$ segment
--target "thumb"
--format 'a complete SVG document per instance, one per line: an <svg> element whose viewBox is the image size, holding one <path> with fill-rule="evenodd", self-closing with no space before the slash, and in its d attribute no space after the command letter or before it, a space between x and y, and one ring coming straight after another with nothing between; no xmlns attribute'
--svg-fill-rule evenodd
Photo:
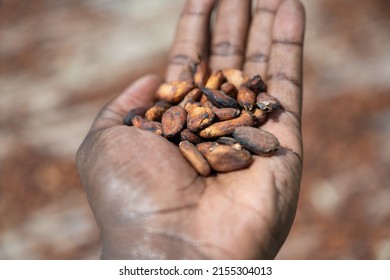
<svg viewBox="0 0 390 280"><path fill-rule="evenodd" d="M156 75L145 75L137 80L111 101L102 108L91 127L91 131L99 130L123 124L123 118L129 110L139 107L150 107L154 101L156 90L162 82L162 78Z"/></svg>

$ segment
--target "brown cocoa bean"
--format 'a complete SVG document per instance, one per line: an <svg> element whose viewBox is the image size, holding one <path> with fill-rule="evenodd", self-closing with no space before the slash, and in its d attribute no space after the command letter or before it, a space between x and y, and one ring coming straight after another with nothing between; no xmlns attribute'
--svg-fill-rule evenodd
<svg viewBox="0 0 390 280"><path fill-rule="evenodd" d="M210 166L206 159L204 157L193 144L188 141L183 141L179 143L179 150L199 174L203 176L207 176L210 174L211 170Z"/></svg>
<svg viewBox="0 0 390 280"><path fill-rule="evenodd" d="M245 83L249 81L249 77L240 70L231 68L227 68L222 70L223 74L226 78L227 81L231 83L238 89Z"/></svg>
<svg viewBox="0 0 390 280"><path fill-rule="evenodd" d="M280 102L274 97L265 92L261 92L257 97L256 102L258 108L266 112L271 112L279 108L280 106Z"/></svg>
<svg viewBox="0 0 390 280"><path fill-rule="evenodd" d="M164 114L166 110L172 106L171 104L163 100L159 100L150 108L146 111L145 116L146 119L152 121L159 121L160 123L163 114Z"/></svg>
<svg viewBox="0 0 390 280"><path fill-rule="evenodd" d="M269 155L276 151L279 147L279 143L277 138L272 134L266 131L259 128L249 127L242 127L244 126L235 128L233 132L233 136L242 146L250 151L255 154L265 156Z"/></svg>
<svg viewBox="0 0 390 280"><path fill-rule="evenodd" d="M222 84L226 81L226 79L221 70L218 70L210 75L206 83L205 87L209 89L219 89Z"/></svg>
<svg viewBox="0 0 390 280"><path fill-rule="evenodd" d="M220 137L215 141L219 144L229 145L233 147L234 149L239 150L243 149L242 145L237 142L237 140L231 137L227 137L223 136L224 137Z"/></svg>
<svg viewBox="0 0 390 280"><path fill-rule="evenodd" d="M199 101L203 94L199 88L195 88L191 90L178 105L179 106L185 108L186 104L190 102L195 102Z"/></svg>
<svg viewBox="0 0 390 280"><path fill-rule="evenodd" d="M202 155L205 155L210 149L216 145L218 145L218 143L214 142L203 142L198 144L197 143L196 147L199 151L200 153L201 151Z"/></svg>
<svg viewBox="0 0 390 280"><path fill-rule="evenodd" d="M224 93L222 91L213 89L205 88L200 88L203 93L208 99L212 104L218 107L220 107L239 108L239 104L238 103L235 99L230 97Z"/></svg>
<svg viewBox="0 0 390 280"><path fill-rule="evenodd" d="M215 138L228 135L232 133L235 128L241 126L252 126L253 124L253 119L251 115L247 112L243 111L239 117L234 119L229 120L215 123L207 127L199 132L199 136L203 137L204 138Z"/></svg>
<svg viewBox="0 0 390 280"><path fill-rule="evenodd" d="M210 108L202 106L200 103L188 103L185 108L187 112L187 127L190 131L195 132L196 132L210 125L214 119L215 118L215 114Z"/></svg>
<svg viewBox="0 0 390 280"><path fill-rule="evenodd" d="M144 116L147 109L146 107L137 107L139 108L134 108L128 111L128 112L124 118L123 121L125 125L132 126L132 118L137 115L140 116Z"/></svg>
<svg viewBox="0 0 390 280"><path fill-rule="evenodd" d="M184 81L174 81L169 83L165 83L161 84L157 90L156 94L158 99L164 100L171 103L176 104L180 102L185 96L188 92L192 90L195 86L192 80L186 80Z"/></svg>
<svg viewBox="0 0 390 280"><path fill-rule="evenodd" d="M132 118L132 125L143 130L147 130L155 133L161 136L163 135L162 124L158 122L146 120L146 119L138 115L137 115Z"/></svg>
<svg viewBox="0 0 390 280"><path fill-rule="evenodd" d="M244 108L245 110L252 111L253 107L254 108L256 100L256 95L253 91L248 88L244 86L238 90L237 99L238 102L240 106Z"/></svg>
<svg viewBox="0 0 390 280"><path fill-rule="evenodd" d="M221 85L220 90L226 94L227 95L235 99L237 96L238 91L237 89L233 84L229 82L226 82Z"/></svg>
<svg viewBox="0 0 390 280"><path fill-rule="evenodd" d="M210 72L206 61L204 60L201 61L201 62L196 65L195 73L194 74L194 79L193 77L195 84L199 87L204 87L210 75Z"/></svg>
<svg viewBox="0 0 390 280"><path fill-rule="evenodd" d="M260 75L255 75L244 85L247 87L255 93L256 95L260 93L261 92L266 92L266 86Z"/></svg>
<svg viewBox="0 0 390 280"><path fill-rule="evenodd" d="M238 143L237 140L231 137L222 136L224 137L220 137L215 141L219 144L229 145L233 145L237 143Z"/></svg>
<svg viewBox="0 0 390 280"><path fill-rule="evenodd" d="M205 156L212 169L219 172L228 172L242 169L248 167L253 161L251 154L247 150L243 149L237 149L230 145L224 145L219 144L212 146L209 150L205 152Z"/></svg>
<svg viewBox="0 0 390 280"><path fill-rule="evenodd" d="M162 123L163 135L167 138L171 138L177 135L183 130L186 123L187 111L183 108L179 106L172 106L163 114L162 119Z"/></svg>
<svg viewBox="0 0 390 280"><path fill-rule="evenodd" d="M219 121L221 121L230 120L238 117L241 113L242 112L238 109L232 108L218 108L214 110L213 110L217 117Z"/></svg>
<svg viewBox="0 0 390 280"><path fill-rule="evenodd" d="M209 101L206 95L205 94L204 95L202 91L202 96L200 100L201 105L202 104L206 104L205 103L209 102Z"/></svg>
<svg viewBox="0 0 390 280"><path fill-rule="evenodd" d="M266 118L267 114L265 111L258 109L260 108L254 108L256 109L252 112L248 112L252 115L254 122L253 126L257 126L256 127L264 123Z"/></svg>
<svg viewBox="0 0 390 280"><path fill-rule="evenodd" d="M215 113L216 117L219 121L223 121L232 119L236 118L241 114L241 110L233 108L219 108L213 105L211 102L208 101L203 105L208 107Z"/></svg>
<svg viewBox="0 0 390 280"><path fill-rule="evenodd" d="M188 141L194 144L197 144L203 142L203 139L199 137L199 136L192 132L188 129L184 129L180 134L180 140L183 141Z"/></svg>

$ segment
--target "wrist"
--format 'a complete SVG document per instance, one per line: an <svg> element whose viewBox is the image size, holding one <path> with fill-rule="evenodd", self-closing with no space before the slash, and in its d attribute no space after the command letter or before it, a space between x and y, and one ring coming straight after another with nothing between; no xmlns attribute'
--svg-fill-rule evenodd
<svg viewBox="0 0 390 280"><path fill-rule="evenodd" d="M132 259L136 260L145 259L203 259L206 257L200 253L194 245L189 243L178 237L149 230L131 227L118 227L116 228L112 228L108 231L102 232L102 250L101 259Z"/></svg>

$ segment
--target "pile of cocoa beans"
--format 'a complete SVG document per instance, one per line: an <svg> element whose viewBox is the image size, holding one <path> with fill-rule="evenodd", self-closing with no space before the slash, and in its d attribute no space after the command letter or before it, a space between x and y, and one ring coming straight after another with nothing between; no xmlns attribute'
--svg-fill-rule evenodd
<svg viewBox="0 0 390 280"><path fill-rule="evenodd" d="M194 66L191 79L162 83L156 93L157 101L151 108L135 108L129 111L124 120L124 124L153 132L176 144L183 155L200 175L207 176L212 172L228 172L245 168L251 165L253 161L252 155L269 156L279 148L279 141L274 135L259 128L266 119L267 115L280 107L279 101L267 93L267 88L260 75L249 77L240 70L236 69L225 69L216 71L210 74L210 71L205 63L201 62Z"/></svg>

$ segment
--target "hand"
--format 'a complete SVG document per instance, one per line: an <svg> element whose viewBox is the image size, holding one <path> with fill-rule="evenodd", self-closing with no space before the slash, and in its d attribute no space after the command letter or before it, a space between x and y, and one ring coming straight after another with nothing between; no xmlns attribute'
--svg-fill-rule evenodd
<svg viewBox="0 0 390 280"><path fill-rule="evenodd" d="M251 20L250 12L251 4L249 0L221 0L218 5L215 26L210 44L208 31L211 11L215 8L213 0L192 1L186 3L179 23L166 74L166 81L178 80L185 63L196 61L199 54L209 58L209 64L212 70L230 67L242 69L249 75L259 74L267 81L268 92L279 99L284 107L261 127L274 134L279 140L281 147L272 157L255 157L255 161L248 169L207 177L199 176L174 145L163 138L150 132L123 125L123 118L129 109L153 105L155 91L162 82L158 76L148 75L138 80L101 110L87 136L78 151L77 161L81 179L101 233L102 247L102 258L129 259L245 259L274 258L283 244L293 222L298 200L302 168L301 108L302 96L302 54L304 27L304 8L298 0L258 0Z"/></svg>

